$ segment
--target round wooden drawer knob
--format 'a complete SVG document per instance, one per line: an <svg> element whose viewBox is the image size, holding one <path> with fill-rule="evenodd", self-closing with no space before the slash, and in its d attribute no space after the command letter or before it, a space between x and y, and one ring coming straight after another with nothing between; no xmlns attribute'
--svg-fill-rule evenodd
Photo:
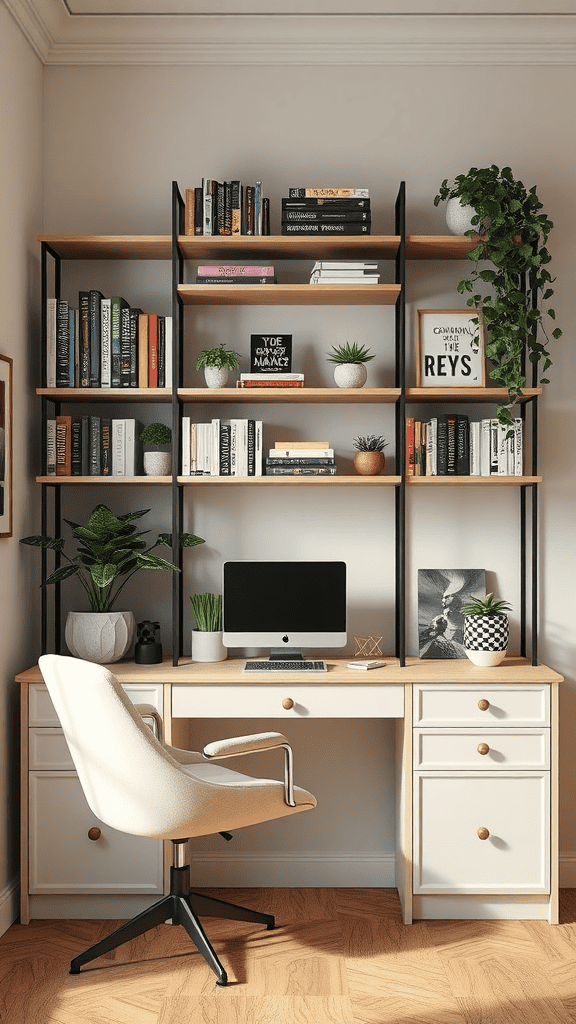
<svg viewBox="0 0 576 1024"><path fill-rule="evenodd" d="M100 828L96 827L89 828L88 835L89 839L93 841L97 841L101 836L101 832Z"/></svg>
<svg viewBox="0 0 576 1024"><path fill-rule="evenodd" d="M478 753L482 755L486 755L488 754L490 750L489 745L484 742L482 742L478 744L477 749Z"/></svg>
<svg viewBox="0 0 576 1024"><path fill-rule="evenodd" d="M482 699L478 701L478 706L480 710L484 711L488 710L490 706L490 702L486 699Z"/></svg>
<svg viewBox="0 0 576 1024"><path fill-rule="evenodd" d="M293 708L294 707L294 703L293 699L289 698L284 698L282 701L282 707L287 710L289 710Z"/></svg>
<svg viewBox="0 0 576 1024"><path fill-rule="evenodd" d="M488 829L484 827L481 827L477 830L477 834L480 840L486 840L489 838L490 834Z"/></svg>

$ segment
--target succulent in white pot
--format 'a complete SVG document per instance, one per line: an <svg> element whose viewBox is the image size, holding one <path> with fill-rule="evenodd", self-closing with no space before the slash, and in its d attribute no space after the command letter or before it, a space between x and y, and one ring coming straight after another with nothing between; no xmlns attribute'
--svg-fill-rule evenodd
<svg viewBox="0 0 576 1024"><path fill-rule="evenodd" d="M511 607L506 601L496 600L493 593L489 593L485 599L473 598L461 608L464 615L464 647L468 658L476 665L482 667L492 667L499 664L506 656L509 639L509 627L508 618L505 613Z"/></svg>
<svg viewBox="0 0 576 1024"><path fill-rule="evenodd" d="M239 366L239 354L231 350L226 349L224 344L213 348L201 350L195 365L197 370L204 369L205 383L210 388L224 388L228 385L229 371Z"/></svg>
<svg viewBox="0 0 576 1024"><path fill-rule="evenodd" d="M356 343L332 346L332 352L328 354L328 360L336 364L334 370L334 380L338 387L345 388L361 388L365 383L368 375L365 363L376 357L369 354L369 349Z"/></svg>
<svg viewBox="0 0 576 1024"><path fill-rule="evenodd" d="M156 422L145 426L138 437L145 447L143 459L145 475L160 476L171 475L171 452L169 447L172 439L171 428L162 423Z"/></svg>

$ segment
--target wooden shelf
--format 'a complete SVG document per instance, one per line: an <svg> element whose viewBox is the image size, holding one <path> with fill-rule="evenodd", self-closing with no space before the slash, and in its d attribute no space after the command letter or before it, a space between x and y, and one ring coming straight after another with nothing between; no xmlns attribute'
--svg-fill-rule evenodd
<svg viewBox="0 0 576 1024"><path fill-rule="evenodd" d="M476 246L477 241L464 236L454 235L406 235L406 258L410 260L461 260L467 258L467 253Z"/></svg>
<svg viewBox="0 0 576 1024"><path fill-rule="evenodd" d="M542 476L504 476L494 475L489 477L485 476L451 476L409 477L406 482L408 486L419 486L423 487L432 486L487 486L492 487L497 486L520 486L542 483Z"/></svg>
<svg viewBox="0 0 576 1024"><path fill-rule="evenodd" d="M286 486L319 486L323 485L336 486L396 486L400 484L401 478L397 476L363 476L357 475L351 476L264 476L260 477L206 476L179 476L176 481L183 486L251 486L255 487Z"/></svg>
<svg viewBox="0 0 576 1024"><path fill-rule="evenodd" d="M508 391L504 388L488 387L484 388L466 387L412 387L405 390L406 401L422 403L439 402L459 402L464 401L482 403L492 403L503 402L507 401ZM523 401L527 401L542 394L542 388L523 388Z"/></svg>
<svg viewBox="0 0 576 1024"><path fill-rule="evenodd" d="M36 477L36 483L56 485L64 484L69 485L102 485L106 486L111 485L125 484L132 485L170 485L172 481L172 476L138 476L134 477L122 476L51 476L40 476Z"/></svg>
<svg viewBox="0 0 576 1024"><path fill-rule="evenodd" d="M54 235L38 235L37 240L48 244L52 250L63 259L74 260L171 260L171 237L167 235L82 235L76 236Z"/></svg>
<svg viewBox="0 0 576 1024"><path fill-rule="evenodd" d="M150 388L146 389L132 388L36 388L36 394L60 401L73 402L82 402L89 401L94 403L105 402L149 402L170 403L172 394L171 389Z"/></svg>
<svg viewBox="0 0 576 1024"><path fill-rule="evenodd" d="M300 284L250 285L194 285L179 285L177 292L185 305L312 305L394 305L400 294L400 286L395 284L361 285L322 285Z"/></svg>
<svg viewBox="0 0 576 1024"><path fill-rule="evenodd" d="M371 388L351 389L329 388L262 388L242 389L236 388L216 389L204 388L178 388L178 397L181 402L218 403L249 403L340 404L396 403L401 393L400 389Z"/></svg>
<svg viewBox="0 0 576 1024"><path fill-rule="evenodd" d="M179 236L178 243L185 258L202 262L208 258L224 264L237 259L330 260L382 260L395 258L400 242L400 236L370 235L358 235L317 236L303 235L279 235L257 236L240 235L230 236Z"/></svg>

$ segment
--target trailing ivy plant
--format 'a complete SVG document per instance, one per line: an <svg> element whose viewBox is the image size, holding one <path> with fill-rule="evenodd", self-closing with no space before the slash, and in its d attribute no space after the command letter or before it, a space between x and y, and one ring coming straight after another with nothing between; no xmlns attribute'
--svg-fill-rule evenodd
<svg viewBox="0 0 576 1024"><path fill-rule="evenodd" d="M555 321L555 311L548 304L553 294L552 278L545 266L552 260L546 245L553 224L544 213L535 186L527 190L521 181L515 179L509 167L499 168L493 165L487 168L471 168L467 174L458 175L451 184L445 178L434 201L436 207L442 201L458 196L462 206L471 206L475 212L472 222L473 228L464 233L478 242L466 255L475 265L469 276L460 281L456 290L461 294L471 293L466 304L479 312L473 323L483 322L485 334L485 352L493 367L488 373L495 385L508 389L508 401L498 404L497 417L502 424L511 426L511 409L516 400L522 397L522 389L527 383L522 361L525 352L531 364L543 363L541 371L544 375L552 363L548 346L547 318ZM488 294L474 291L481 283L489 286ZM551 331L551 338L559 339L563 332L557 327ZM481 269L481 261L490 261L493 268ZM548 378L543 375L539 384L549 384Z"/></svg>

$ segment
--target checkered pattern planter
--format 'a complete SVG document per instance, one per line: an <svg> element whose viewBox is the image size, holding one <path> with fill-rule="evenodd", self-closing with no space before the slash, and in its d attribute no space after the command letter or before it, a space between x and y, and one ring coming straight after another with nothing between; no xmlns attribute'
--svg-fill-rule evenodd
<svg viewBox="0 0 576 1024"><path fill-rule="evenodd" d="M509 627L507 615L471 615L464 618L464 647L468 650L490 652L499 652L507 649L509 638Z"/></svg>

